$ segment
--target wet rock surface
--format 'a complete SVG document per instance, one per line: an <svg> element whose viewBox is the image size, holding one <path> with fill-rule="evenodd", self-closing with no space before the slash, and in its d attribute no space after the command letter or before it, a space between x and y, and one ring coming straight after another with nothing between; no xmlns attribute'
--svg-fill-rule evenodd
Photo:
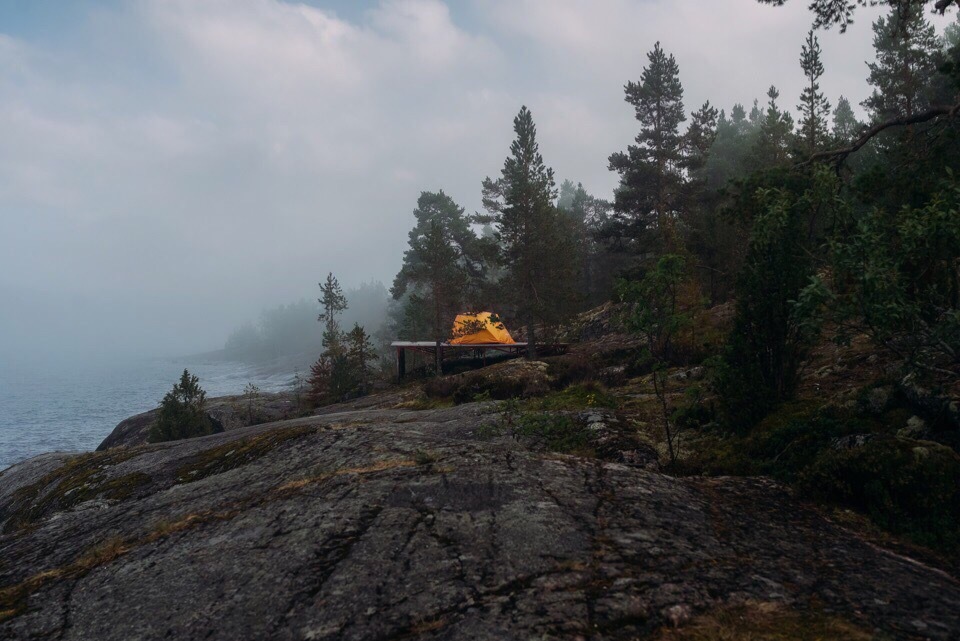
<svg viewBox="0 0 960 641"><path fill-rule="evenodd" d="M951 575L867 543L792 498L771 481L742 479L675 479L642 465L532 451L510 437L485 437L483 427L498 419L495 403L471 403L452 408L421 411L352 407L319 416L237 429L197 439L77 456L45 455L0 474L0 638L115 639L510 639L551 638L632 639L687 620L706 609L752 601L775 602L802 609L814 606L892 638L952 639L960 635L960 585ZM584 418L600 432L611 418L598 414Z"/></svg>
<svg viewBox="0 0 960 641"><path fill-rule="evenodd" d="M294 417L298 414L297 404L291 393L260 393L252 403L242 396L230 396L208 399L206 406L208 416L217 428L216 431L230 430L254 424L269 423ZM154 409L122 420L98 447L97 451L138 446L148 443L150 429L156 421L158 410Z"/></svg>

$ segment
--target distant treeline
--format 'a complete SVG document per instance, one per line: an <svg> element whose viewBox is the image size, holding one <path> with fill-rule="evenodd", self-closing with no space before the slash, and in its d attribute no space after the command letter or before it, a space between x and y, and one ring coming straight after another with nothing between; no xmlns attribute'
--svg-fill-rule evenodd
<svg viewBox="0 0 960 641"><path fill-rule="evenodd" d="M302 299L300 301L263 310L258 323L249 322L234 330L228 337L224 346L224 354L227 359L256 363L268 361L279 357L306 353L317 355L322 351L322 325L317 321L321 310L318 301ZM345 292L349 307L343 313L343 325L350 328L356 323L375 332L384 324L390 299L388 291L381 282L372 281Z"/></svg>

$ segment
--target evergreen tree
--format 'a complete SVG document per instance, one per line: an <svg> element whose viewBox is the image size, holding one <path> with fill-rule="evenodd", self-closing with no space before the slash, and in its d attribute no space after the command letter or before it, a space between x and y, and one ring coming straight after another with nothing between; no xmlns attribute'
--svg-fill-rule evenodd
<svg viewBox="0 0 960 641"><path fill-rule="evenodd" d="M850 103L845 97L841 96L833 113L833 126L832 135L834 140L834 144L841 145L848 144L854 140L864 125L857 119L853 111Z"/></svg>
<svg viewBox="0 0 960 641"><path fill-rule="evenodd" d="M928 22L921 7L906 5L901 7L894 7L886 17L879 18L873 25L876 61L868 64L870 72L868 82L875 88L870 97L862 103L875 122L913 116L929 105L926 89L936 70L936 54L940 48L934 27Z"/></svg>
<svg viewBox="0 0 960 641"><path fill-rule="evenodd" d="M742 104L736 103L731 110L729 119L722 111L717 120L716 133L708 155L702 175L707 187L713 190L719 190L731 180L742 178L748 171L749 159L759 128L748 117Z"/></svg>
<svg viewBox="0 0 960 641"><path fill-rule="evenodd" d="M683 166L683 139L678 128L684 121L683 89L679 77L679 68L673 55L667 55L657 41L653 50L648 53L648 64L642 72L640 82L628 82L625 87L626 101L634 107L641 129L635 140L636 144L628 147L627 151L611 154L608 167L620 175L620 183L615 193L614 209L628 237L639 238L648 230L654 230L662 247L672 248L678 244L675 222L684 181Z"/></svg>
<svg viewBox="0 0 960 641"><path fill-rule="evenodd" d="M819 42L812 30L808 34L807 39L802 48L800 60L801 67L807 80L807 84L802 92L798 108L801 114L800 129L799 134L805 152L810 155L823 148L828 140L828 120L830 113L830 103L820 90L819 79L824 73Z"/></svg>
<svg viewBox="0 0 960 641"><path fill-rule="evenodd" d="M557 203L557 207L562 210L571 211L574 205L574 200L577 194L578 186L568 179L565 179L561 184L558 192ZM582 185L579 186L582 190Z"/></svg>
<svg viewBox="0 0 960 641"><path fill-rule="evenodd" d="M958 12L956 21L946 26L944 33L944 49L951 49L960 46L960 12Z"/></svg>
<svg viewBox="0 0 960 641"><path fill-rule="evenodd" d="M719 113L708 101L698 110L691 113L691 121L683 138L685 155L684 166L692 174L696 174L706 165L708 154L716 139Z"/></svg>
<svg viewBox="0 0 960 641"><path fill-rule="evenodd" d="M767 169L784 165L790 162L789 150L793 129L793 118L789 113L781 110L777 104L779 93L775 86L771 86L767 93L769 99L767 108L760 125L758 135L754 144L752 161L754 169Z"/></svg>
<svg viewBox="0 0 960 641"><path fill-rule="evenodd" d="M498 180L487 178L483 181L483 204L489 215L477 217L478 222L493 222L501 263L506 270L499 284L502 297L511 301L518 317L526 330L529 357L536 357L535 323L554 324L562 320L570 311L576 267L576 254L573 229L568 216L561 214L554 204L556 194L553 171L545 165L536 140L536 128L530 111L524 106L514 120L515 138Z"/></svg>
<svg viewBox="0 0 960 641"><path fill-rule="evenodd" d="M318 317L319 322L324 323L323 346L329 352L339 351L342 340L342 334L337 317L340 313L347 309L347 300L336 277L330 272L325 283L320 284L322 296L318 300L323 310Z"/></svg>
<svg viewBox="0 0 960 641"><path fill-rule="evenodd" d="M150 442L170 441L201 436L221 431L221 427L213 422L205 411L205 392L199 385L199 379L184 369L180 380L162 399L157 416L157 420L151 428L149 438Z"/></svg>
<svg viewBox="0 0 960 641"><path fill-rule="evenodd" d="M472 286L485 270L480 255L480 244L461 208L443 191L421 193L414 213L417 223L409 235L409 249L405 252L402 268L395 278L391 293L395 299L400 299L410 291L412 295L406 299L408 305L425 305L430 318L429 329L431 338L438 344L448 337L453 319L457 313L464 311L470 301ZM406 318L411 321L421 317L415 310L410 310ZM435 367L440 371L439 348Z"/></svg>
<svg viewBox="0 0 960 641"><path fill-rule="evenodd" d="M346 343L347 355L356 371L360 382L360 391L365 393L369 385L373 370L371 365L377 358L376 351L369 336L362 325L356 324L346 337Z"/></svg>

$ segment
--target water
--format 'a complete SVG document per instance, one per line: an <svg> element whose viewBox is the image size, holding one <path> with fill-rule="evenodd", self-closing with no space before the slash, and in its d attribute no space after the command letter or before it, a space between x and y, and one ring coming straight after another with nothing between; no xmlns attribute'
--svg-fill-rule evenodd
<svg viewBox="0 0 960 641"><path fill-rule="evenodd" d="M89 451L95 449L121 420L156 407L163 396L179 378L185 366L198 377L208 398L241 393L247 383L252 382L264 391L278 391L288 388L291 376L265 372L236 363L220 362L189 362L167 359L147 359L119 364L68 364L33 362L0 362L0 470L40 453L56 451Z"/></svg>

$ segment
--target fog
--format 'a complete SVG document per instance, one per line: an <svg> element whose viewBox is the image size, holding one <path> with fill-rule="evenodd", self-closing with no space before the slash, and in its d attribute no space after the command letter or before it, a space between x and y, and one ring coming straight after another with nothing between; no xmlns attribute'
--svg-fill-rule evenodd
<svg viewBox="0 0 960 641"><path fill-rule="evenodd" d="M771 84L779 86L782 106L795 106L803 83L797 57L811 18L802 0L777 8L746 0L691 2L616 0L387 0L364 2L286 2L278 0L37 0L0 4L0 357L39 353L58 358L186 354L220 348L232 329L258 318L262 309L317 297L317 283L332 270L347 289L375 279L389 285L400 264L419 191L443 189L469 211L480 209L480 181L499 171L512 138L511 121L523 103L534 112L544 157L560 179L579 181L594 195L609 197L617 180L605 160L630 142L638 129L621 90L625 81L637 79L656 40L679 61L688 112L708 99L722 109L761 98ZM834 105L842 93L856 105L868 95L865 61L872 58L870 24L877 10L861 10L848 33L820 33L826 72L822 85Z"/></svg>

